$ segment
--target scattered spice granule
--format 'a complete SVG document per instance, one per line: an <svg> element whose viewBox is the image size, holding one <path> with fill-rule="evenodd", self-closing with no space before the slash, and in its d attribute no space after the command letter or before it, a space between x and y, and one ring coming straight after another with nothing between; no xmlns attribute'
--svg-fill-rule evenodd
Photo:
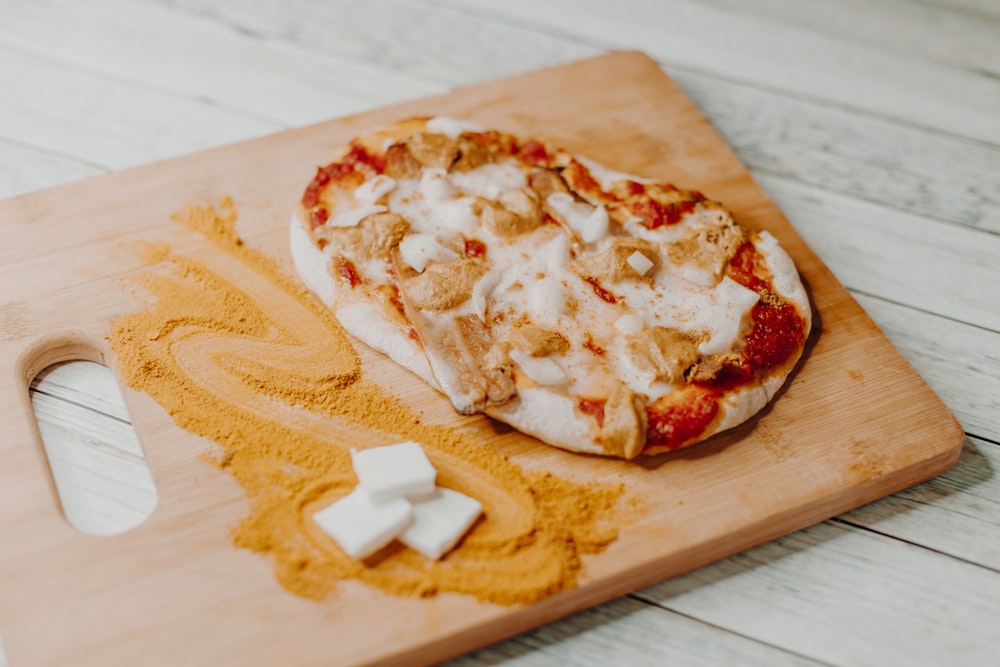
<svg viewBox="0 0 1000 667"><path fill-rule="evenodd" d="M451 591L502 605L527 604L575 585L581 571L580 555L598 553L617 537L614 510L624 488L619 484L579 484L547 473L527 472L464 431L423 422L402 400L365 378L359 357L331 312L266 254L245 245L235 230L236 211L227 197L216 207L189 206L172 216L175 221L204 235L219 252L206 263L177 255L165 244L148 245L140 255L149 268L135 276L136 285L154 298L148 306L117 321L108 335L124 383L156 400L181 428L214 441L219 446L205 459L230 473L243 487L252 510L233 530L234 544L274 558L277 579L290 593L319 600L332 592L340 580L353 578L397 595L429 596ZM386 444L404 439L420 441L437 469L439 483L479 499L485 513L457 548L437 563L395 543L361 563L347 556L311 521L312 512L350 491L356 483L348 449Z"/></svg>

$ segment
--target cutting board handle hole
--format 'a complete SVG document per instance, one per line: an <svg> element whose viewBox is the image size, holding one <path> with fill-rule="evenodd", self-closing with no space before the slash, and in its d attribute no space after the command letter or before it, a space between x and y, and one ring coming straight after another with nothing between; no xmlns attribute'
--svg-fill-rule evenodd
<svg viewBox="0 0 1000 667"><path fill-rule="evenodd" d="M32 408L47 461L65 517L77 529L88 534L105 536L122 533L141 525L153 513L158 497L153 478L123 401L120 389L112 372L102 364L79 358L48 364L31 379L29 390Z"/></svg>

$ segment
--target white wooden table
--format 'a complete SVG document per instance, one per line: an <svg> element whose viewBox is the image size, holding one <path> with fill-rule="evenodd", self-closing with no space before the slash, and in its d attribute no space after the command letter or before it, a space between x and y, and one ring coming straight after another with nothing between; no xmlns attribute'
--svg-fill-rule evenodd
<svg viewBox="0 0 1000 667"><path fill-rule="evenodd" d="M806 239L957 416L969 436L957 466L939 478L756 549L461 658L454 665L721 665L986 665L1000 662L1000 214L1000 3L995 0L741 0L613 2L609 0L394 0L390 2L307 0L0 0L0 196L6 196L615 49L647 51L688 92ZM139 523L156 500L110 373L79 361L42 374L33 400L68 515L84 530L110 533ZM0 318L17 316L6 311L0 284Z"/></svg>

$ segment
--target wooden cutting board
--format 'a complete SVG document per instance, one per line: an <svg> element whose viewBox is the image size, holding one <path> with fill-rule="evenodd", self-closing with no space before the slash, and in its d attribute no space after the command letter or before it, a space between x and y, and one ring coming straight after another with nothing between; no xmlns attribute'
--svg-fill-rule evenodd
<svg viewBox="0 0 1000 667"><path fill-rule="evenodd" d="M617 53L54 188L0 202L0 630L12 665L359 664L424 664L444 659L681 573L840 513L938 474L956 461L964 437L958 423L777 210L703 116L651 60L638 53ZM249 511L240 486L197 457L209 443L179 429L149 397L126 390L126 400L157 483L160 503L148 521L132 532L109 538L80 534L64 519L32 415L26 387L36 371L58 360L84 357L115 365L103 337L113 320L141 306L121 279L141 266L129 247L140 240L161 241L212 265L213 247L167 219L187 202L215 203L226 193L235 199L247 242L286 263L288 215L314 169L351 136L402 117L440 114L463 117L525 135L540 134L618 170L669 179L723 201L745 225L773 232L795 260L814 300L818 324L802 362L778 401L749 423L698 447L635 464L557 452L523 436L506 434L503 445L516 461L575 479L621 479L642 508L606 552L585 558L580 586L530 606L506 608L455 595L424 599L392 597L350 581L323 603L296 598L277 584L268 559L232 546L228 531ZM489 447L499 432L486 419L451 416L446 401L394 365L359 347L365 369L418 408L477 432Z"/></svg>

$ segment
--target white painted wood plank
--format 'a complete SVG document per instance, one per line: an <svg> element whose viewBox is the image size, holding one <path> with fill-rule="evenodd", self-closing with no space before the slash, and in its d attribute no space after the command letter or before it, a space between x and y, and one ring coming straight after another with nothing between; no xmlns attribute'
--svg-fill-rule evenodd
<svg viewBox="0 0 1000 667"><path fill-rule="evenodd" d="M4 94L0 96L0 137L9 137L44 150L80 157L99 165L117 169L265 134L281 129L279 125L254 119L201 102L180 99L172 95L111 80L84 70L73 69L0 47L0 81L4 81Z"/></svg>
<svg viewBox="0 0 1000 667"><path fill-rule="evenodd" d="M259 0L237 3L220 0L142 0L192 12L251 33L292 43L318 54L327 54L378 65L386 69L405 73L412 78L434 81L450 86L487 80L599 53L594 46L561 38L557 32L517 29L496 20L418 3L397 0L317 2L306 0Z"/></svg>
<svg viewBox="0 0 1000 667"><path fill-rule="evenodd" d="M163 6L116 0L95 0L82 3L66 0L14 1L0 24L0 43L50 60L104 74L139 88L149 88L243 113L249 117L284 126L302 125L409 98L441 92L444 87L363 63L331 58L288 42L270 39L188 12L180 12Z"/></svg>
<svg viewBox="0 0 1000 667"><path fill-rule="evenodd" d="M0 139L0 198L12 196L76 180L101 173L105 171L100 165L85 163L73 157L42 151Z"/></svg>
<svg viewBox="0 0 1000 667"><path fill-rule="evenodd" d="M994 175L1000 172L1000 149L977 142L929 132L880 118L865 117L849 111L802 100L697 73L671 71L676 80L755 174L766 172L921 215L1000 233L1000 182Z"/></svg>
<svg viewBox="0 0 1000 667"><path fill-rule="evenodd" d="M928 384L941 398L969 433L996 442L1000 442L1000 336L995 333L854 292L857 300Z"/></svg>
<svg viewBox="0 0 1000 667"><path fill-rule="evenodd" d="M65 514L70 522L82 531L99 535L115 534L141 524L156 505L157 496L154 484L131 425L105 416L90 409L53 398L41 393L34 393L31 399L36 419Z"/></svg>
<svg viewBox="0 0 1000 667"><path fill-rule="evenodd" d="M995 630L1000 613L1000 579L995 572L877 534L829 522L812 527L643 591L638 596L700 620L833 665L881 667L948 664L991 665L1000 649L1000 637Z"/></svg>
<svg viewBox="0 0 1000 667"><path fill-rule="evenodd" d="M901 55L794 26L777 24L767 18L738 14L693 2L648 0L627 4L593 0L556 0L544 3L529 0L509 0L501 4L488 0L435 0L435 4L468 10L472 6L477 16L502 18L601 48L642 49L671 67L691 69L777 91L879 115L937 131L1000 144L1000 79Z"/></svg>
<svg viewBox="0 0 1000 667"><path fill-rule="evenodd" d="M130 418L124 405L119 385L113 373L105 366L90 361L80 360L59 363L42 370L31 383L31 390L65 402L71 403L108 416L119 421L130 422ZM140 450L131 450L138 454Z"/></svg>
<svg viewBox="0 0 1000 667"><path fill-rule="evenodd" d="M778 177L757 174L757 180L779 206L807 242L847 287L869 295L974 325L1000 334L1000 235L931 220Z"/></svg>
<svg viewBox="0 0 1000 667"><path fill-rule="evenodd" d="M971 437L966 442L958 463L951 470L929 481L842 515L840 519L851 524L865 527L885 535L923 546L1000 572L1000 457L1000 445Z"/></svg>
<svg viewBox="0 0 1000 667"><path fill-rule="evenodd" d="M930 134L879 119L868 118L695 73L676 71L675 76L746 162L756 169L764 169L942 219L1000 231L1000 184L989 176L1000 169L1000 150L965 141ZM171 68L163 76L153 67L152 75L159 86L190 86L192 93L208 95L224 76L212 70L236 66L212 49L199 53L193 50L190 59L201 58L216 65L201 67L210 73L173 77ZM94 66L112 67L114 61L142 63L156 57L144 51L142 43L117 47L122 57L100 56ZM34 31L52 33L52 42L69 42L74 48L91 46L42 17L35 15ZM240 40L270 44L282 36L270 40L244 35L248 31L267 27L228 24L228 31L214 27L221 35L235 34L237 53L251 47ZM519 44L529 39L522 28L494 26L495 45L486 48L503 49L503 44ZM200 16L186 20L211 24L211 17ZM300 82L298 96L310 95L305 82ZM299 39L292 22L284 31ZM127 31L132 22L143 25L149 22L122 20ZM391 54L376 56L392 63ZM108 40L122 37L117 33L108 33ZM101 0L113 6L116 0ZM372 87L382 91L382 83ZM375 22L381 15L368 18ZM273 18L266 14L257 19Z"/></svg>
<svg viewBox="0 0 1000 667"><path fill-rule="evenodd" d="M627 665L631 667L660 667L671 664L680 664L689 667L717 667L721 665L773 667L822 664L710 626L676 613L664 613L663 609L628 596L577 614L448 663L449 667L470 667L496 664L501 661L506 665L525 667L540 665L570 665L582 667L605 667L609 665Z"/></svg>
<svg viewBox="0 0 1000 667"><path fill-rule="evenodd" d="M849 42L855 42L899 54L932 61L970 71L1000 75L1000 25L966 13L951 11L946 7L903 0L798 0L791 2L780 0L703 0L703 3L737 13L749 15L776 23L793 25Z"/></svg>
<svg viewBox="0 0 1000 667"><path fill-rule="evenodd" d="M965 14L974 18L989 20L1000 21L1000 5L993 0L910 0L919 4L927 4L946 9L953 12Z"/></svg>

